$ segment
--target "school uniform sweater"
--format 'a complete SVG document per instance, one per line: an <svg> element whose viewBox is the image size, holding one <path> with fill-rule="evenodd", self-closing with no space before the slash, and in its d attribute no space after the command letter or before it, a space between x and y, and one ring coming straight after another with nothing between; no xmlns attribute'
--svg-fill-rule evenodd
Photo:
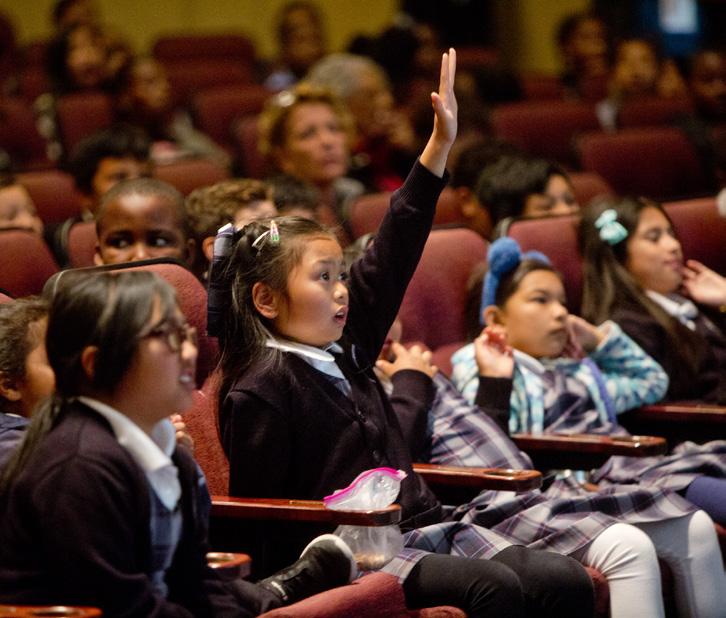
<svg viewBox="0 0 726 618"><path fill-rule="evenodd" d="M118 442L109 424L102 416L79 402L65 411L59 423L43 440L29 463L0 505L0 603L88 605L98 606L109 616L167 616L171 617L248 616L254 613L242 609L226 586L206 564L206 519L201 512L206 486L192 458L182 449L177 449L172 458L179 471L182 493L180 505L183 517L182 533L166 576L167 596L160 595L150 579L156 564L150 530L152 493L144 472Z"/></svg>
<svg viewBox="0 0 726 618"><path fill-rule="evenodd" d="M663 367L670 381L666 398L671 401L680 400L698 400L726 405L726 314L722 314L699 307L700 315L694 320L695 332L674 320L676 326L682 333L685 338L689 338L698 351L698 367L694 370L689 368L677 353L666 333L665 329L640 307L625 305L614 309L611 319L619 324L623 330Z"/></svg>
<svg viewBox="0 0 726 618"><path fill-rule="evenodd" d="M404 529L440 521L440 505L423 480L412 472L409 446L390 403L372 369L422 252L432 224L437 198L446 181L435 176L417 161L403 187L393 195L390 209L371 248L353 265L349 282L349 316L340 344L343 352L334 356L353 393L348 397L324 374L293 353L276 350L274 359L251 368L239 377L225 397L220 410L220 427L223 445L230 462L230 491L231 495L319 499L348 484L363 470L384 466L401 469L407 473L398 500L403 509Z"/></svg>

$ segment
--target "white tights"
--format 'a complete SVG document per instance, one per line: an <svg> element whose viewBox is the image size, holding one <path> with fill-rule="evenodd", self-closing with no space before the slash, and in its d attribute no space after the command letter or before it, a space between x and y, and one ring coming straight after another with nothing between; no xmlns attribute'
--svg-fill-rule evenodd
<svg viewBox="0 0 726 618"><path fill-rule="evenodd" d="M664 614L658 557L668 564L674 575L675 598L681 618L722 618L726 616L726 577L712 520L704 511L698 511L690 515L676 519L633 525L619 523L611 526L573 556L584 565L596 568L607 578L609 584L611 617L616 618L662 618Z"/></svg>

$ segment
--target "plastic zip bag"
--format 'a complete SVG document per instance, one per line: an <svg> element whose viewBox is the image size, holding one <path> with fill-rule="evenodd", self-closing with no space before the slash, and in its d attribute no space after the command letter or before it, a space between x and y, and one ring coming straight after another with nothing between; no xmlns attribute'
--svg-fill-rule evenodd
<svg viewBox="0 0 726 618"><path fill-rule="evenodd" d="M394 502L400 490L400 484L407 476L404 471L385 467L362 472L348 487L338 490L323 499L325 506L333 510L368 510L385 508ZM344 540L351 549L361 570L377 570L384 566L403 549L403 538L398 525L382 526L356 526L342 525L335 530L335 534Z"/></svg>

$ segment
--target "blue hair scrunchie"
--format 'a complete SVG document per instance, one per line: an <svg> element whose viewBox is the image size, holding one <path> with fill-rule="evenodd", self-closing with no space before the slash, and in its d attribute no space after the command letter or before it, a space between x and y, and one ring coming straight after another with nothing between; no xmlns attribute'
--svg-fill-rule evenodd
<svg viewBox="0 0 726 618"><path fill-rule="evenodd" d="M224 308L229 304L229 283L223 280L222 274L224 270L226 260L232 252L236 241L236 231L233 224L229 223L219 229L215 238L213 249L213 257L210 265L208 281L207 316L207 335L219 338L223 321Z"/></svg>
<svg viewBox="0 0 726 618"><path fill-rule="evenodd" d="M493 242L490 246L487 254L488 268L483 284L479 316L481 325L484 325L483 313L485 308L496 303L496 294L502 278L516 269L523 260L532 259L551 264L549 258L541 252L534 250L523 253L517 241L509 237L502 237Z"/></svg>

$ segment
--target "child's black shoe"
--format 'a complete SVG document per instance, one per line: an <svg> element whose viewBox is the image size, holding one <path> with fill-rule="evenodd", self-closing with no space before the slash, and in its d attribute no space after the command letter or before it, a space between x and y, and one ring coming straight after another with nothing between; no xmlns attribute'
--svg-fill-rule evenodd
<svg viewBox="0 0 726 618"><path fill-rule="evenodd" d="M258 583L282 598L284 604L290 604L326 590L348 583L357 576L357 565L350 549L337 535L325 534L314 539L303 551L300 557L295 563Z"/></svg>

